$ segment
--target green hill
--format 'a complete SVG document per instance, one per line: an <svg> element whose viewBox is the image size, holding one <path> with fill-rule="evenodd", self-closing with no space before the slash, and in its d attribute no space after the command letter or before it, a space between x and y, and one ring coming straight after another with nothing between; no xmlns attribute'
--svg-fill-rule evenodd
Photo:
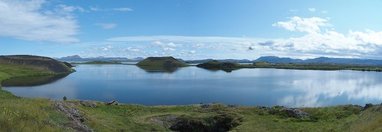
<svg viewBox="0 0 382 132"><path fill-rule="evenodd" d="M210 70L224 70L222 71L230 72L239 68L240 68L239 65L240 64L228 62L220 62L216 60L211 60L213 61L209 61L205 63L199 64L196 66L199 67Z"/></svg>
<svg viewBox="0 0 382 132"><path fill-rule="evenodd" d="M42 70L44 70L48 72L57 73L69 73L73 71L69 66L64 63L48 57L37 56L25 55L12 55L10 56L0 56L0 64L7 65L28 66L26 67Z"/></svg>
<svg viewBox="0 0 382 132"><path fill-rule="evenodd" d="M139 66L160 67L182 67L187 66L187 64L172 57L149 57L143 60L136 64Z"/></svg>

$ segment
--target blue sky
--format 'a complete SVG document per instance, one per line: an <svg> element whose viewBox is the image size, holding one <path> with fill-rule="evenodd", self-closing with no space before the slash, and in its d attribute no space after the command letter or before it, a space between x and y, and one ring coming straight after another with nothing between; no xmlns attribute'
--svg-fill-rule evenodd
<svg viewBox="0 0 382 132"><path fill-rule="evenodd" d="M276 0L175 0L40 0L0 0L0 54L28 54L58 57L73 55L78 55L86 57L106 56L135 57L160 56L173 56L186 59L219 58L254 59L260 56L270 55L301 58L309 58L321 56L382 59L382 7L382 1L376 0L361 1L357 0Z"/></svg>

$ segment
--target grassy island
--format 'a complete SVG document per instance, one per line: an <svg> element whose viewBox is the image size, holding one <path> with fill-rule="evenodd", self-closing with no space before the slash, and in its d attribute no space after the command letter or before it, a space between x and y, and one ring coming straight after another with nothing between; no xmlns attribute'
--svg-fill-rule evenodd
<svg viewBox="0 0 382 132"><path fill-rule="evenodd" d="M292 131L381 131L382 113L382 106L369 104L364 107L353 105L347 105L327 107L309 108L288 108L281 106L268 107L252 106L241 106L218 104L201 104L178 106L149 106L125 104L119 104L115 101L107 103L102 102L69 100L65 101L55 101L47 99L17 97L6 91L0 89L0 131L105 131L183 131L187 130L202 131ZM0 63L0 82L7 79L15 77L48 75L61 74L61 72L56 72L47 67L42 66L45 62L40 62L41 68L34 65L25 65L9 63ZM60 65L62 63L57 62L53 63Z"/></svg>
<svg viewBox="0 0 382 132"><path fill-rule="evenodd" d="M175 71L180 67L184 67L188 65L182 61L179 60L172 57L149 57L137 63L136 65L142 69L143 69L148 72L170 72L170 73Z"/></svg>

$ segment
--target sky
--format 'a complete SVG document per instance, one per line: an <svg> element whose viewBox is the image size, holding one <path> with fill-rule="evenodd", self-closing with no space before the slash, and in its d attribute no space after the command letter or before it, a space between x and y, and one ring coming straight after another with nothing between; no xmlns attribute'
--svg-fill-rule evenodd
<svg viewBox="0 0 382 132"><path fill-rule="evenodd" d="M126 57L130 58L154 56L172 56L185 59L204 59L208 58L223 59L229 58L236 59L255 59L261 56L276 56L298 58L311 58L324 56L342 58L359 58L382 59L382 0L369 0L365 1L357 0L274 0L0 0L0 55L27 54L54 57L60 57L74 55L79 55L83 57Z"/></svg>

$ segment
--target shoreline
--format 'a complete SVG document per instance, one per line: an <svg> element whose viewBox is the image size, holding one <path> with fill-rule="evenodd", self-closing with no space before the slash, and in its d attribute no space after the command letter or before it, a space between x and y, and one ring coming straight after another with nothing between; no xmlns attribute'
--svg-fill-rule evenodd
<svg viewBox="0 0 382 132"><path fill-rule="evenodd" d="M266 66L261 66L250 64L238 64L238 66L234 68L230 69L224 69L219 68L213 69L202 68L208 70L226 70L233 71L243 69L274 69L295 70L309 70L328 71L351 71L372 72L382 72L382 66L377 66L357 65L346 65L326 64L322 64L318 65L314 64L278 64ZM70 64L79 65L130 65L139 66L136 64L126 64L122 62L120 63L101 63L97 64L81 63L72 63ZM182 67L178 67L179 69L185 67L196 67L200 68L202 67L198 67L197 64L188 64L187 62L187 65Z"/></svg>

